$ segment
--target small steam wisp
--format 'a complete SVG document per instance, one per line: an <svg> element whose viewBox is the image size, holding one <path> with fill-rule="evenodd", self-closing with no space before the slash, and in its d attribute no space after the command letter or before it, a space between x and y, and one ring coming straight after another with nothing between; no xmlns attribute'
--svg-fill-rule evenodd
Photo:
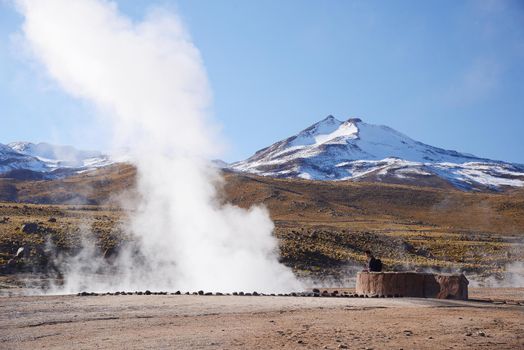
<svg viewBox="0 0 524 350"><path fill-rule="evenodd" d="M221 182L220 174L208 161L219 144L212 121L208 117L210 90L200 55L176 14L161 10L152 11L142 22L134 22L121 14L114 3L102 0L17 0L17 7L24 17L23 35L27 46L53 79L69 94L92 103L114 131L115 147L127 146L138 169L138 187L140 198L126 227L136 240L136 247L122 251L115 263L116 269L111 279L99 279L94 273L102 263L93 249L84 251L71 262L62 292L77 292L82 289L97 290L180 289L285 291L301 288L290 270L278 262L277 241L272 235L273 225L265 208L254 207L247 210L231 205L220 204L217 199L217 187Z"/></svg>

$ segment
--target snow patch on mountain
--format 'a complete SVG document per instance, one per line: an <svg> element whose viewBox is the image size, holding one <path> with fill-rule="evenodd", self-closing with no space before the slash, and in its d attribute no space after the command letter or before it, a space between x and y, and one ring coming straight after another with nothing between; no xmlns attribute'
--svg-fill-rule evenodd
<svg viewBox="0 0 524 350"><path fill-rule="evenodd" d="M524 186L524 166L481 158L473 155L431 146L414 140L403 134L387 126L368 124L357 118L351 118L345 121L338 120L331 115L293 136L262 149L246 160L231 164L230 168L236 171L245 172L266 176L309 179L316 180L364 180L390 181L395 179L419 181L432 176L442 179L461 189L471 189L485 187L496 189L502 186Z"/></svg>
<svg viewBox="0 0 524 350"><path fill-rule="evenodd" d="M14 171L24 170L44 174L43 178L51 178L62 177L70 174L83 172L109 165L115 163L110 157L98 151L88 151L78 150L71 146L64 146L54 145L47 143L13 142L7 145L0 144L0 174L5 174Z"/></svg>

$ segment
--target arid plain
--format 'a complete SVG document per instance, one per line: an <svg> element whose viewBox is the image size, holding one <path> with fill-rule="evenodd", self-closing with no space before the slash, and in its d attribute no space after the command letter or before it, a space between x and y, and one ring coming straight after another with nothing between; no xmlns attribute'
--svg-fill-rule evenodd
<svg viewBox="0 0 524 350"><path fill-rule="evenodd" d="M293 349L516 349L524 347L524 306L517 303L497 304L487 302L400 298L396 299L348 298L325 298L249 296L137 295L113 296L52 296L0 297L0 347L4 349L32 349L41 348L64 349L93 349L100 348L123 349L256 349L280 348ZM523 294L523 289L510 291L514 298L514 293ZM504 290L504 297L508 298L508 290ZM486 290L479 291L485 298Z"/></svg>

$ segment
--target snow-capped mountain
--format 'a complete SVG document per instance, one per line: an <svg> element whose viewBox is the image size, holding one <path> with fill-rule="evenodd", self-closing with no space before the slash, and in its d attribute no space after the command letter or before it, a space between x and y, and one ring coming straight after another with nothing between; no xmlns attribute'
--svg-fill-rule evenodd
<svg viewBox="0 0 524 350"><path fill-rule="evenodd" d="M22 178L43 179L47 179L61 177L101 167L114 163L108 156L96 151L85 151L77 150L70 146L59 146L46 143L14 142L7 145L0 144L0 176L5 177L10 176Z"/></svg>
<svg viewBox="0 0 524 350"><path fill-rule="evenodd" d="M498 188L502 186L524 186L524 166L481 158L471 155L434 147L414 140L386 126L368 124L357 118L351 118L345 121L338 120L332 116L328 117L293 136L260 150L246 160L231 164L230 168L236 171L247 172L265 176L322 180L367 180L400 183L432 183L444 181L462 189L488 188Z"/></svg>

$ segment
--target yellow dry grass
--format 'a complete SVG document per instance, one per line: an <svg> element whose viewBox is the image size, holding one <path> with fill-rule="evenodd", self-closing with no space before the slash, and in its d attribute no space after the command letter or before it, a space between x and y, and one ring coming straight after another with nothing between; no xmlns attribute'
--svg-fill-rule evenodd
<svg viewBox="0 0 524 350"><path fill-rule="evenodd" d="M464 192L449 188L436 188L361 182L325 182L268 178L229 173L225 173L225 183L220 200L241 206L266 205L276 226L274 234L280 241L281 261L304 273L332 273L346 264L358 264L364 261L363 250L372 249L390 269L410 267L464 270L485 273L498 273L509 261L524 260L524 190L508 190L500 193L488 192ZM136 175L135 169L128 165L119 165L95 172L53 181L19 181L7 179L0 179L0 199L9 200L0 204L0 220L7 216L9 221L0 224L0 263L4 263L22 245L43 247L50 242L62 251L74 252L80 245L84 233L96 242L101 252L118 244L125 237L125 213L117 206L124 191L129 191L128 198L135 198L132 190ZM38 222L43 229L41 233L26 234L21 231L21 225L26 222ZM49 203L79 203L89 203L93 205L57 204ZM50 217L56 218L56 222L49 222Z"/></svg>

